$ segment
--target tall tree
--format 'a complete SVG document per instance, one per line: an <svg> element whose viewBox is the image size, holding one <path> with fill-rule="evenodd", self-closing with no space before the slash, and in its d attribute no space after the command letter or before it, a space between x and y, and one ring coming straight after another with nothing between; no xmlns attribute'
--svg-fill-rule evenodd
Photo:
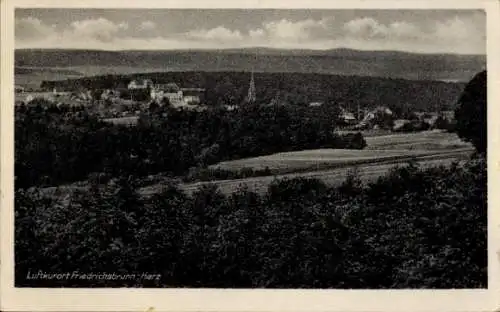
<svg viewBox="0 0 500 312"><path fill-rule="evenodd" d="M472 143L479 153L486 153L487 145L487 126L486 122L487 118L487 71L483 71L474 76L473 79L465 87L458 102L458 106L455 111L455 116L457 121L456 128L457 134L463 139Z"/></svg>

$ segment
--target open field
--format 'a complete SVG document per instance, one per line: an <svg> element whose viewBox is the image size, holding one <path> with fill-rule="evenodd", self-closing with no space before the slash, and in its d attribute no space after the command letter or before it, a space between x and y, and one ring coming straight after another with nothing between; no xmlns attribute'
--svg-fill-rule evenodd
<svg viewBox="0 0 500 312"><path fill-rule="evenodd" d="M311 150L285 153L281 153L265 156L238 160L223 162L210 167L226 170L240 170L244 168L251 168L255 170L261 170L267 167L275 174L279 174L309 170L333 169L332 168L373 163L383 163L409 160L412 157L419 157L436 155L436 151L422 150L356 150L334 149L321 149L317 150ZM467 151L470 149L463 149Z"/></svg>
<svg viewBox="0 0 500 312"><path fill-rule="evenodd" d="M423 168L442 165L449 165L453 162L467 159L472 153L472 149L460 149L451 151L439 151L432 154L423 154L419 156L410 156L405 158L391 159L383 161L368 162L362 163L347 163L342 166L324 167L326 168L316 170L312 169L308 171L298 170L294 172L277 174L270 176L247 178L243 179L223 180L202 182L188 183L183 184L179 182L179 188L190 194L203 186L213 184L217 185L222 192L228 194L236 190L244 184L251 190L258 192L265 192L270 183L277 179L292 178L302 177L303 178L316 178L321 180L330 185L338 185L345 181L347 175L355 169L362 181L367 182L374 181L379 177L389 172L392 168L403 165L412 159L416 160L419 165ZM75 191L88 189L88 183L84 181L57 187L48 187L43 190L46 195L52 196L63 199ZM160 183L140 188L139 193L143 196L147 197L159 192L163 189L165 183Z"/></svg>
<svg viewBox="0 0 500 312"><path fill-rule="evenodd" d="M66 68L56 68L34 67L16 67L14 76L15 84L27 88L38 89L43 81L50 80L60 80L80 78L84 75L78 71Z"/></svg>
<svg viewBox="0 0 500 312"><path fill-rule="evenodd" d="M368 146L363 150L348 150L326 149L281 153L260 157L223 162L213 166L228 170L238 170L242 168L262 169L268 166L275 175L264 177L191 183L182 185L181 188L188 192L192 192L202 186L213 183L226 193L236 190L240 185L245 184L251 189L259 192L265 191L270 183L276 179L299 177L319 178L328 184L338 184L343 182L348 172L356 168L361 179L367 182L387 173L391 169L412 159L416 160L423 168L439 165L448 165L455 161L469 157L473 150L471 145L460 140L455 134L436 130L416 133L395 134L375 136L366 138ZM145 195L154 193L162 189L158 184L141 189L141 193Z"/></svg>
<svg viewBox="0 0 500 312"><path fill-rule="evenodd" d="M228 170L239 170L243 168L251 168L255 170L268 168L274 173L284 173L307 170L331 169L343 165L357 165L369 163L377 163L391 161L403 161L411 157L417 157L434 155L448 151L471 150L472 146L468 143L462 141L453 133L438 131L427 131L418 133L388 134L366 137L367 147L362 150L330 149L322 149L280 153L258 157L221 162L210 167Z"/></svg>
<svg viewBox="0 0 500 312"><path fill-rule="evenodd" d="M224 180L179 184L180 188L189 193L205 185L216 184L225 193L229 193L237 189L244 184L252 190L259 192L266 191L270 183L277 179L300 177L309 178L317 178L331 185L337 185L344 181L349 172L356 169L361 180L365 182L372 181L385 174L398 165L402 165L413 159L423 168L442 165L449 165L453 162L468 158L474 150L469 144L460 141L455 134L436 131L427 131L418 133L385 135L377 137L366 138L369 145L365 150L354 150L324 149L282 153L259 157L223 162L213 166L228 170L238 170L242 168L262 169L267 166L273 171L273 176L255 177L242 179ZM44 190L48 194L59 193L58 197L76 190L88 187L87 183L83 182L65 186L48 188ZM138 189L143 196L149 196L161 191L163 187L163 182ZM430 150L429 146L440 145L440 149ZM405 151L404 146L408 147Z"/></svg>
<svg viewBox="0 0 500 312"><path fill-rule="evenodd" d="M439 130L434 130L430 131L426 131L414 133L402 133L377 136L371 136L365 137L368 146L364 149L373 150L401 149L410 150L450 150L460 148L472 148L471 144L464 142L454 133L450 133Z"/></svg>
<svg viewBox="0 0 500 312"><path fill-rule="evenodd" d="M356 166L347 166L335 169L306 172L285 174L281 175L230 180L224 180L209 182L199 182L180 185L180 188L187 193L191 193L203 186L207 185L216 184L222 193L229 194L235 191L240 187L245 186L250 190L259 193L266 192L267 188L273 181L281 179L299 178L314 178L319 179L328 185L334 186L343 183L349 173L356 169L358 175L363 182L368 183L388 173L391 169L404 164L401 160L397 162L367 164ZM447 166L454 162L465 159L470 155L470 151L459 151L435 155L419 157L417 161L421 168L425 168L442 165ZM143 196L149 196L161 191L161 185L155 185L141 188L139 191Z"/></svg>
<svg viewBox="0 0 500 312"><path fill-rule="evenodd" d="M136 125L138 121L139 117L137 116L129 116L127 117L106 118L102 121L118 125Z"/></svg>

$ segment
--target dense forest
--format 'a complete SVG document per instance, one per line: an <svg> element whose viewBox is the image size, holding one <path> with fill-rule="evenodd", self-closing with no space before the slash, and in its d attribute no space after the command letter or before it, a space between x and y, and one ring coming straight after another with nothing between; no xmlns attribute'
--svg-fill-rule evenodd
<svg viewBox="0 0 500 312"><path fill-rule="evenodd" d="M297 150L321 148L341 148L362 149L366 144L362 135L335 135L337 112L333 107L321 107L313 109L297 107L252 105L236 111L208 110L200 112L174 109L170 107L157 107L142 116L137 126L131 127L105 123L87 112L65 106L60 107L41 102L34 106L19 106L16 111L15 134L15 164L16 188L24 188L35 185L56 185L87 179L91 173L103 173L112 177L129 174L139 176L161 173L182 176L193 167L203 167L220 161Z"/></svg>
<svg viewBox="0 0 500 312"><path fill-rule="evenodd" d="M415 81L399 79L351 76L340 76L321 74L293 73L260 73L255 73L255 81L258 102L267 104L279 96L280 102L296 105L306 105L311 102L318 101L341 106L355 112L359 104L361 109L382 106L388 107L398 115L413 111L423 111L452 110L464 86L460 83L450 83L435 81ZM51 90L55 87L65 90L94 89L124 89L130 80L137 79L149 78L158 83L165 83L174 82L183 87L198 87L206 89L204 97L206 104L211 106L240 104L244 101L247 94L250 77L249 72L191 72L171 72L125 75L108 75L56 81L44 81L40 87Z"/></svg>
<svg viewBox="0 0 500 312"><path fill-rule="evenodd" d="M266 194L258 195L243 188L227 197L209 186L189 196L171 186L151 199L142 199L135 192L134 179L125 178L105 185L95 185L88 191L78 192L65 204L46 197L36 190L16 192L16 286L46 287L50 286L81 287L135 287L327 288L487 288L487 242L486 161L478 157L464 165L423 170L411 163L396 170L368 186L362 186L353 174L340 188L329 188L319 181L302 179L286 180L273 183ZM27 273L35 274L39 270L46 272L102 272L128 274L146 272L162 275L158 280L131 279L123 280L81 280L77 278L44 280L27 278Z"/></svg>

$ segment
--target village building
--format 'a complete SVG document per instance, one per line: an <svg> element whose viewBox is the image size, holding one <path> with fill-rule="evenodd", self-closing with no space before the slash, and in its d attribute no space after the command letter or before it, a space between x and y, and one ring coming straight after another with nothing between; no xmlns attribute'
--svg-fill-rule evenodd
<svg viewBox="0 0 500 312"><path fill-rule="evenodd" d="M310 102L309 105L309 107L319 107L323 105L323 102Z"/></svg>
<svg viewBox="0 0 500 312"><path fill-rule="evenodd" d="M194 105L199 104L203 101L203 97L205 93L205 89L201 88L182 88L181 90L183 94L184 103Z"/></svg>
<svg viewBox="0 0 500 312"><path fill-rule="evenodd" d="M233 111L238 109L240 107L237 105L224 105L223 108L227 111Z"/></svg>
<svg viewBox="0 0 500 312"><path fill-rule="evenodd" d="M153 84L152 80L148 79L145 79L141 81L136 80L132 80L128 85L128 89L131 90L142 89L146 89L153 86Z"/></svg>
<svg viewBox="0 0 500 312"><path fill-rule="evenodd" d="M353 125L354 124L358 121L357 120L354 115L354 114L349 112L345 112L341 114L341 119L347 124Z"/></svg>
<svg viewBox="0 0 500 312"><path fill-rule="evenodd" d="M355 125L354 129L362 130L363 129L377 128L374 122L377 116L381 114L386 116L390 116L390 117L394 116L393 111L388 108L383 106L379 106L374 109L370 111L365 111L363 119L359 121L360 122Z"/></svg>
<svg viewBox="0 0 500 312"><path fill-rule="evenodd" d="M346 124L349 125L353 125L357 123L357 118L355 117L353 113L342 107L340 107L340 112L338 116L338 118Z"/></svg>
<svg viewBox="0 0 500 312"><path fill-rule="evenodd" d="M441 111L439 115L444 118L448 121L451 122L455 120L455 115L454 111Z"/></svg>
<svg viewBox="0 0 500 312"><path fill-rule="evenodd" d="M166 84L156 84L152 86L151 93L151 100L158 101L156 102L161 103L164 98L168 99L169 103L174 106L192 105L196 105L201 103L202 99L205 89L199 88L180 88L177 84L173 83L168 83Z"/></svg>

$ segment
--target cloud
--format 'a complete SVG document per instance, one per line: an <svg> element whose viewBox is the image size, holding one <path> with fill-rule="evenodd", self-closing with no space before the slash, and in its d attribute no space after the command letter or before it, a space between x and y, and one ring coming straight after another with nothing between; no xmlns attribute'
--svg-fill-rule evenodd
<svg viewBox="0 0 500 312"><path fill-rule="evenodd" d="M448 19L436 21L418 25L403 21L396 21L384 24L370 17L357 18L344 23L343 27L344 33L344 44L359 48L373 49L378 47L380 49L392 49L407 50L417 52L473 54L478 54L485 53L486 45L486 30L484 26L475 19L456 16Z"/></svg>
<svg viewBox="0 0 500 312"><path fill-rule="evenodd" d="M231 30L222 26L218 26L218 27L210 29L204 29L191 31L185 34L190 39L209 40L218 41L238 41L243 39L243 36L241 32L237 30Z"/></svg>
<svg viewBox="0 0 500 312"><path fill-rule="evenodd" d="M33 47L42 48L56 48L62 46L66 47L77 46L82 46L88 48L92 46L97 46L101 43L112 43L124 36L125 32L128 28L128 24L125 22L116 23L104 18L79 20L73 22L65 29L59 29L55 26L48 26L38 19L29 17L30 18L21 19L16 21L16 32L15 34L16 46L29 48Z"/></svg>
<svg viewBox="0 0 500 312"><path fill-rule="evenodd" d="M261 28L253 29L249 31L250 38L257 39L266 38L270 40L291 41L296 41L307 40L316 38L320 38L325 35L328 31L329 22L333 20L333 18L327 18L320 20L309 19L295 22L284 19L276 21L264 22Z"/></svg>
<svg viewBox="0 0 500 312"><path fill-rule="evenodd" d="M333 18L297 20L279 19L268 21L247 30L235 29L222 25L212 28L201 28L175 33L165 33L169 29L157 27L153 21L144 21L132 30L126 22L114 22L104 18L90 19L75 21L64 27L56 27L31 17L15 20L16 48L77 48L117 50L118 49L161 49L234 48L255 46L277 48L328 49L341 47L374 50L401 50L431 53L485 53L485 25L481 25L485 17L473 18L458 16L444 20L422 23L412 23L402 20L389 21L384 23L372 17L362 17L346 21L338 22Z"/></svg>
<svg viewBox="0 0 500 312"><path fill-rule="evenodd" d="M478 35L481 39L485 37L485 24L481 25L471 20L457 17L445 21L441 21L437 22L434 28L434 32L437 37L442 39L449 40L468 40L475 39Z"/></svg>
<svg viewBox="0 0 500 312"><path fill-rule="evenodd" d="M30 17L19 19L15 21L15 35L16 39L26 40L35 39L42 37L46 37L55 35L55 27L46 25L36 18Z"/></svg>
<svg viewBox="0 0 500 312"><path fill-rule="evenodd" d="M139 25L139 29L142 30L146 31L150 30L154 30L156 28L156 24L154 22L150 21L144 21Z"/></svg>
<svg viewBox="0 0 500 312"><path fill-rule="evenodd" d="M109 42L114 40L118 35L120 31L128 29L128 24L124 22L116 24L104 18L100 18L98 19L89 19L78 21L76 21L71 24L71 29L66 33L74 36L86 39L94 39L98 41L105 42Z"/></svg>
<svg viewBox="0 0 500 312"><path fill-rule="evenodd" d="M433 43L440 47L445 44L456 44L465 40L478 45L484 44L485 40L485 28L478 25L477 21L461 18L457 16L441 21L436 21L428 25L417 25L403 21L397 21L387 24L383 24L372 18L367 17L355 19L347 22L343 26L347 38L354 39L389 39L410 40L429 43Z"/></svg>
<svg viewBox="0 0 500 312"><path fill-rule="evenodd" d="M480 48L484 54L486 47L486 25L485 21L476 20L472 18L454 17L454 18L443 21L436 22L432 29L433 39L434 42L439 42L441 45L449 47L450 52L457 52Z"/></svg>
<svg viewBox="0 0 500 312"><path fill-rule="evenodd" d="M306 41L318 39L326 36L329 30L328 23L331 19L314 20L310 19L294 22L285 19L270 21L264 23L259 27L248 30L247 34L239 30L235 30L220 26L210 29L201 29L188 32L184 35L190 40L215 41L226 45L231 43L238 44L239 47L248 46L273 46L278 45L287 46L291 44L306 43Z"/></svg>
<svg viewBox="0 0 500 312"><path fill-rule="evenodd" d="M363 17L346 22L343 26L347 36L350 36L356 38L390 38L413 39L422 34L419 28L409 22L399 21L393 22L387 25L379 23L377 20L367 17Z"/></svg>

